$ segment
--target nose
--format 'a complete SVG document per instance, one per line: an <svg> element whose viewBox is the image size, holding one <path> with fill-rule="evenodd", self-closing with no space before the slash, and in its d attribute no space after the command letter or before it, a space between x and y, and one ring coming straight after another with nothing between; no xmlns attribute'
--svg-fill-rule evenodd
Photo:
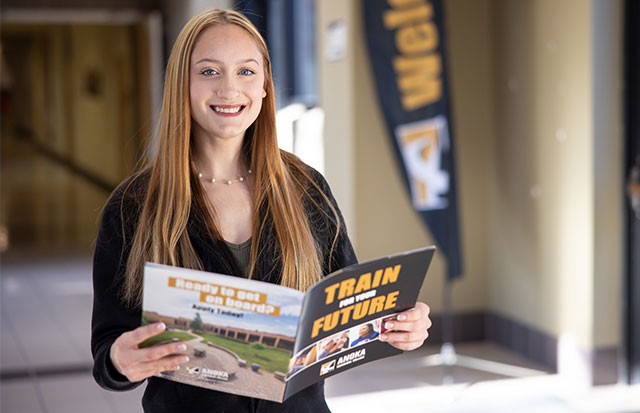
<svg viewBox="0 0 640 413"><path fill-rule="evenodd" d="M236 83L236 79L232 76L224 76L219 85L219 90L218 88L217 95L221 98L228 100L232 100L236 98L239 94L238 88Z"/></svg>

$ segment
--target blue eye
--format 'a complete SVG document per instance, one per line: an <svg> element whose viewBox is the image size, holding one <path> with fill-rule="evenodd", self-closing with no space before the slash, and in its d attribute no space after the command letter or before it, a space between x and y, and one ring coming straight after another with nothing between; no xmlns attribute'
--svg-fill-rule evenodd
<svg viewBox="0 0 640 413"><path fill-rule="evenodd" d="M249 69L241 69L240 74L244 76L247 76L255 74L255 72L253 70Z"/></svg>
<svg viewBox="0 0 640 413"><path fill-rule="evenodd" d="M212 76L218 74L217 70L213 69L205 69L200 72L203 75L208 76Z"/></svg>

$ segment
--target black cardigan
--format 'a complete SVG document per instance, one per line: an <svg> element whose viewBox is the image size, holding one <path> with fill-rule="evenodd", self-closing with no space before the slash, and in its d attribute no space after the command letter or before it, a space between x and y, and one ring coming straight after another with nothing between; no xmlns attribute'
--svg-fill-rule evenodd
<svg viewBox="0 0 640 413"><path fill-rule="evenodd" d="M111 345L118 336L141 325L141 308L128 308L119 298L128 254L148 182L148 173L143 173L137 179L129 178L114 191L104 208L94 254L93 271L94 300L93 305L91 346L94 360L93 375L98 384L108 390L131 390L143 382L131 382L115 370L109 355ZM328 412L322 382L301 391L282 404L219 392L179 383L155 377L150 377L142 401L144 412ZM326 181L319 173L311 169L310 174L338 211L341 228L333 253L329 254L336 228L328 205L314 187L309 188L310 198L303 199L313 234L322 253L324 274L326 274L357 262L344 222ZM194 248L202 262L204 271L228 274L238 274L236 264L225 242L214 242L204 230L198 209L194 207L191 212L188 227L188 234ZM280 281L281 264L278 259L271 226L267 225L259 248L260 253L255 279L275 283Z"/></svg>

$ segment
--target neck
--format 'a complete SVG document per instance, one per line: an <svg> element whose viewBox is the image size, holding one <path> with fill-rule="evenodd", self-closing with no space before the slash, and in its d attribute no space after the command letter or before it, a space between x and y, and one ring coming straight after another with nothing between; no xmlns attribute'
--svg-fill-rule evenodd
<svg viewBox="0 0 640 413"><path fill-rule="evenodd" d="M244 164L242 157L242 137L235 139L202 138L195 135L194 142L193 160L196 170L207 176L216 177L222 179L233 179L234 177L246 175L248 166Z"/></svg>

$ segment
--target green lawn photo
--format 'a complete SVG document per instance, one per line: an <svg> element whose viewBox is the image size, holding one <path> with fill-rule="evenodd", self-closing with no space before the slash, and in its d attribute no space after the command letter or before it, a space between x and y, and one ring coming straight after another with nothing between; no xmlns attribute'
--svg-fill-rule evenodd
<svg viewBox="0 0 640 413"><path fill-rule="evenodd" d="M290 353L280 349L275 348L256 342L250 343L209 333L198 334L203 337L202 343L210 342L215 345L226 348L236 354L240 358L246 360L248 367L253 363L259 364L261 368L267 371L272 372L278 371L286 374L288 370L288 364L291 357Z"/></svg>
<svg viewBox="0 0 640 413"><path fill-rule="evenodd" d="M182 341L187 341L197 337L184 331L167 330L163 332L146 340L140 344L140 348L152 346L156 344L175 339Z"/></svg>

